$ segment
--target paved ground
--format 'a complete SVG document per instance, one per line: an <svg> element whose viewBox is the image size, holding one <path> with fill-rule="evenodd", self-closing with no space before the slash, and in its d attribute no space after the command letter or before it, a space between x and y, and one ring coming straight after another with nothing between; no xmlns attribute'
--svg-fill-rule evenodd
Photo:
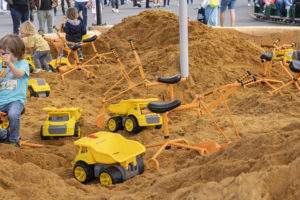
<svg viewBox="0 0 300 200"><path fill-rule="evenodd" d="M121 22L123 18L131 15L135 15L145 10L145 3L142 3L142 8L133 8L132 3L120 7L119 10L120 12L117 14L112 12L110 7L105 6L103 12L103 22L107 24L115 24ZM271 24L257 21L251 18L250 14L252 7L247 7L247 0L239 0L236 5L237 19L237 26L250 26L248 25L257 26L262 26L275 25ZM9 13L5 14L0 14L0 37L8 33L12 33L12 21ZM194 5L189 5L188 9L189 19L196 19L197 13L197 8L199 7L199 3L203 0L194 0ZM162 9L168 10L172 12L178 13L179 6L178 5L178 0L170 0L171 2L170 6L166 8L162 7ZM62 23L63 17L59 6L57 15L55 18L55 24L58 25ZM92 16L91 11L89 11L89 18L88 22L91 26L93 17ZM225 24L227 27L229 24L229 16L227 16ZM38 24L36 16L35 17L35 21L36 25Z"/></svg>

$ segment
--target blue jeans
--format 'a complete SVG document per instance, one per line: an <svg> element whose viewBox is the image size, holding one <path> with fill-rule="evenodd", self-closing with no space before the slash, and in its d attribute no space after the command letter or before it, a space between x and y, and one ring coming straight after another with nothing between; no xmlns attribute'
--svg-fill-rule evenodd
<svg viewBox="0 0 300 200"><path fill-rule="evenodd" d="M29 20L29 10L27 10L23 11L12 8L10 8L11 15L13 23L13 30L14 34L19 34L19 30L20 24L28 20Z"/></svg>
<svg viewBox="0 0 300 200"><path fill-rule="evenodd" d="M15 101L4 105L0 105L0 111L2 112L6 112L8 117L9 123L8 134L8 138L9 142L16 143L20 142L19 141L20 121L21 114L24 108L24 105L20 102L22 101Z"/></svg>
<svg viewBox="0 0 300 200"><path fill-rule="evenodd" d="M35 51L33 54L33 58L37 69L41 69L41 68L47 71L49 71L50 70L49 65L48 63L52 60L51 56L50 51Z"/></svg>
<svg viewBox="0 0 300 200"><path fill-rule="evenodd" d="M219 15L218 14L218 7L216 7L214 8L209 5L207 7L206 5L205 12L205 17L207 24L207 25L212 26L217 26L218 24Z"/></svg>
<svg viewBox="0 0 300 200"><path fill-rule="evenodd" d="M87 6L86 8L87 2L79 2L75 1L75 6L80 14L80 12L82 12L83 22L83 23L86 28L87 24Z"/></svg>

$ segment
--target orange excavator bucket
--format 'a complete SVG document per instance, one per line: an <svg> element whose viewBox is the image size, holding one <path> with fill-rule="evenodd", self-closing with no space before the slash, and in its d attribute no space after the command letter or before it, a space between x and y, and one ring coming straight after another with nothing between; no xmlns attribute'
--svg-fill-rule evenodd
<svg viewBox="0 0 300 200"><path fill-rule="evenodd" d="M104 128L105 124L106 109L104 104L100 110L99 115L97 117L97 122L96 120L97 126L97 127L102 128Z"/></svg>
<svg viewBox="0 0 300 200"><path fill-rule="evenodd" d="M207 154L211 154L216 152L227 148L228 147L228 143L223 144L221 145L217 143L218 142L211 140L207 139L197 144L193 144L193 146L195 146L199 148L202 148L206 150Z"/></svg>

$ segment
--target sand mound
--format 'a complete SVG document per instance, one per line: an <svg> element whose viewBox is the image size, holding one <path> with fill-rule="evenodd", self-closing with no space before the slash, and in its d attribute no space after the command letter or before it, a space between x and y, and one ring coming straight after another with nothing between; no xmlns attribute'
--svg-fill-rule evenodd
<svg viewBox="0 0 300 200"><path fill-rule="evenodd" d="M265 94L266 87L255 87L241 90L228 101L243 138L232 143L227 150L203 158L195 152L185 150L173 149L164 152L159 158L161 165L161 171L146 170L144 174L117 185L105 188L98 185L96 181L86 185L80 184L72 178L72 163L76 150L72 143L75 139L67 138L50 141L40 141L39 130L46 116L41 110L47 106L65 107L78 106L83 109L83 120L82 133L85 135L99 130L94 123L99 110L101 94L118 78L117 64L112 60L100 66L100 70L90 68L97 75L96 79L86 80L79 71L66 78L66 84L62 84L57 75L44 73L37 75L46 79L51 86L50 98L30 98L26 106L26 112L22 119L22 138L44 144L45 147L38 149L23 148L19 151L0 143L0 199L196 199L300 199L300 179L298 171L300 163L299 116L300 111L299 98L292 87L282 94L271 97ZM193 83L182 84L175 94L187 103L194 95L233 81L246 69L256 72L260 69L259 56L261 49L259 45L262 38L256 38L233 31L215 30L194 22L189 22L189 45L190 71ZM133 39L140 55L148 80L154 80L161 75L172 75L179 72L178 19L174 14L162 11L146 11L137 16L129 17L106 33L96 43L101 52L106 52L112 47L117 49L122 61L130 68L136 63L127 40ZM217 139L214 128L207 117L198 118L191 111L171 114L171 125L172 137L183 137L195 143L204 138ZM160 130L147 129L136 135L121 133L127 137L140 141L145 144L161 140ZM152 97L162 94L160 90L151 90L147 92L144 88L139 88L124 97ZM215 112L218 121L227 133L234 134L228 122L223 116L220 109ZM146 158L150 157L155 150L149 148ZM133 80L139 79L137 74L133 74ZM89 50L85 49L85 55L89 57Z"/></svg>

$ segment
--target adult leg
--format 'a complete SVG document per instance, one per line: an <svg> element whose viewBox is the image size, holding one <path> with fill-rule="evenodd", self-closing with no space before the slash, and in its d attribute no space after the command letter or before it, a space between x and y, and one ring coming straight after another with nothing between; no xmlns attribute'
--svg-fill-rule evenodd
<svg viewBox="0 0 300 200"><path fill-rule="evenodd" d="M81 6L79 6L82 13L83 23L86 28L87 25L87 6L86 8L87 2L80 2L79 5Z"/></svg>
<svg viewBox="0 0 300 200"><path fill-rule="evenodd" d="M232 10L228 10L230 11L231 25L231 26L235 26L236 20L235 10L234 9L230 9Z"/></svg>
<svg viewBox="0 0 300 200"><path fill-rule="evenodd" d="M11 15L13 23L13 33L15 34L19 34L19 29L21 21L21 14L18 12L19 11L13 8L10 8Z"/></svg>
<svg viewBox="0 0 300 200"><path fill-rule="evenodd" d="M64 0L61 0L61 7L63 15L65 15L65 9L64 4Z"/></svg>
<svg viewBox="0 0 300 200"><path fill-rule="evenodd" d="M9 133L8 138L9 142L13 143L17 143L19 142L20 120L21 114L23 110L24 106L20 101L14 101L9 104L7 112L9 121Z"/></svg>
<svg viewBox="0 0 300 200"><path fill-rule="evenodd" d="M39 24L39 31L43 31L41 32L45 33L45 19L46 21L45 17L46 19L45 15L45 11L39 10L38 9L37 13Z"/></svg>
<svg viewBox="0 0 300 200"><path fill-rule="evenodd" d="M47 16L47 23L48 33L53 33L53 10L52 9L47 11L46 10Z"/></svg>
<svg viewBox="0 0 300 200"><path fill-rule="evenodd" d="M21 23L22 23L29 20L30 18L30 11L28 10L24 11L22 11L21 14L22 14L21 17Z"/></svg>

